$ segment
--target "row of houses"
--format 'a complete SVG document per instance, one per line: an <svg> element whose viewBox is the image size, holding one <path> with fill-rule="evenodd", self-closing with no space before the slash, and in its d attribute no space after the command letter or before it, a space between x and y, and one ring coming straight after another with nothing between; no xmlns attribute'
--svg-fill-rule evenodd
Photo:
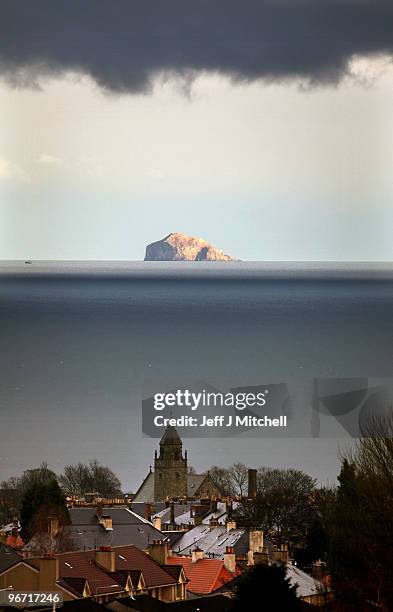
<svg viewBox="0 0 393 612"><path fill-rule="evenodd" d="M132 545L114 547L102 546L97 549L62 553L46 553L36 557L25 557L2 543L0 550L0 589L43 591L61 591L64 600L76 599L88 597L102 603L124 596L135 597L142 595L148 595L165 602L184 601L188 595L199 596L221 591L242 571L237 567L234 550L228 547L223 560L205 558L202 550L196 547L191 557L177 556L173 555L169 543L154 539L145 552Z"/></svg>
<svg viewBox="0 0 393 612"><path fill-rule="evenodd" d="M60 529L53 519L49 520L47 533L38 535L12 555L3 550L2 560L9 561L2 569L0 588L5 588L17 580L12 577L15 570L18 584L26 584L26 578L32 588L38 588L39 578L35 575L43 568L55 568L49 572L52 581L68 591L75 597L91 597L100 602L115 594L119 597L126 593L133 596L147 594L163 601L177 601L192 596L203 596L230 590L231 582L246 568L256 563L286 563L289 580L299 585L299 595L306 601L315 602L319 599L322 588L321 583L291 564L287 546L279 550L264 538L262 531L238 528L229 508L219 502L200 515L196 525L183 529L184 515L195 518L195 501L188 509L183 505L172 504L152 516L150 521L127 507L70 508L71 524ZM170 522L176 516L181 525L164 523L164 528L172 525L173 529L157 530L157 519L165 518L168 513ZM160 584L151 582L151 574L158 563ZM65 552L60 549L65 543L68 547ZM22 571L22 578L18 571L19 564Z"/></svg>

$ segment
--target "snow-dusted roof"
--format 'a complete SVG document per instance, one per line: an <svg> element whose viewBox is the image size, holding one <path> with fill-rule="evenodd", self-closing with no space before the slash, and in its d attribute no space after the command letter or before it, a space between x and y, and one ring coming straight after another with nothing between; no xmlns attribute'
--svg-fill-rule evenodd
<svg viewBox="0 0 393 612"><path fill-rule="evenodd" d="M183 534L176 542L173 547L173 553L190 556L193 549L197 546L201 548L207 555L209 554L217 558L223 559L226 548L226 546L235 546L237 554L246 554L248 547L248 533L243 529L236 529L228 531L225 526L208 527L207 525L202 524Z"/></svg>
<svg viewBox="0 0 393 612"><path fill-rule="evenodd" d="M297 597L305 597L320 594L324 589L322 583L310 575L304 572L299 568L291 564L287 564L287 575L292 585L298 584L297 593Z"/></svg>

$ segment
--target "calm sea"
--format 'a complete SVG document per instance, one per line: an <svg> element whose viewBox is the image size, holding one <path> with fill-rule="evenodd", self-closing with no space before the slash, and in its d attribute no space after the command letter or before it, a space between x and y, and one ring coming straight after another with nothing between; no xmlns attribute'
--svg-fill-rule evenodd
<svg viewBox="0 0 393 612"><path fill-rule="evenodd" d="M3 469L6 474L45 458L60 466L74 458L94 454L116 461L120 472L130 488L135 484L127 468L129 445L134 440L136 453L141 452L140 403L144 381L149 378L199 380L217 387L249 385L300 378L391 377L393 368L393 268L392 264L268 263L48 262L3 262L0 267L0 311L1 363L0 407L2 414ZM235 457L220 444L205 451L208 457L194 444L194 454L205 467L226 457L246 460L239 446ZM307 466L323 479L324 459L308 456ZM5 431L19 429L18 448L12 446ZM292 445L289 452L295 464L302 467L301 451ZM150 451L141 468L131 466L138 477L151 460ZM253 464L269 463L269 458L257 455ZM272 447L269 453L271 462L280 463ZM113 438L116 442L109 451L105 443ZM44 430L52 432L49 440L44 437ZM326 473L330 478L334 469L330 465Z"/></svg>

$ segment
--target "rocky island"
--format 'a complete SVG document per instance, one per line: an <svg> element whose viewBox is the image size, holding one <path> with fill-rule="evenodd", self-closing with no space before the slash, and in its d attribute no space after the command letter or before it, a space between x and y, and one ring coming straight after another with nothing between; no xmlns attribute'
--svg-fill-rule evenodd
<svg viewBox="0 0 393 612"><path fill-rule="evenodd" d="M144 261L237 261L232 257L227 255L222 251L203 239L186 235L181 233L171 233L164 238L147 246Z"/></svg>

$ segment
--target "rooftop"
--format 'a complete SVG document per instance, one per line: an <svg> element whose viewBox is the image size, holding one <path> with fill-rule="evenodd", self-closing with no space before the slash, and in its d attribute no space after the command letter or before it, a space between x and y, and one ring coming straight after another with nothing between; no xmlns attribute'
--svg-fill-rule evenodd
<svg viewBox="0 0 393 612"><path fill-rule="evenodd" d="M189 582L186 589L195 594L208 595L221 588L226 584L230 582L240 574L239 568L235 573L229 572L225 567L223 561L218 559L200 559L193 562L191 558L187 557L169 557L168 564L174 566L181 565Z"/></svg>

